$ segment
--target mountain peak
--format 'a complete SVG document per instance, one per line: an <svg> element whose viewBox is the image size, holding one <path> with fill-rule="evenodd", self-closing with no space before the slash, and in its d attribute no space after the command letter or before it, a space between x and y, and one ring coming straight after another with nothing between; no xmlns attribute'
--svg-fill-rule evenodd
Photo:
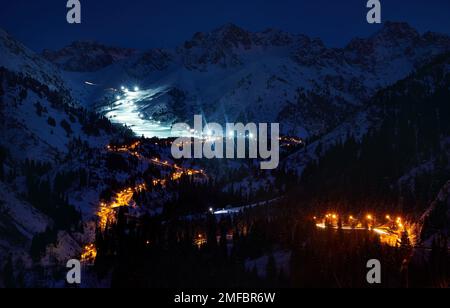
<svg viewBox="0 0 450 308"><path fill-rule="evenodd" d="M219 41L225 44L230 44L236 47L240 45L248 46L251 45L252 40L252 36L250 32L232 23L228 23L223 26L215 30L211 33L211 37L215 40Z"/></svg>
<svg viewBox="0 0 450 308"><path fill-rule="evenodd" d="M184 46L187 49L198 47L209 50L213 49L220 50L226 50L242 46L246 48L250 48L252 44L253 38L253 34L236 25L232 23L228 23L212 31L207 33L201 32L196 33L191 40L186 42Z"/></svg>
<svg viewBox="0 0 450 308"><path fill-rule="evenodd" d="M107 46L98 42L94 40L76 40L69 44L66 48L75 47L107 47Z"/></svg>
<svg viewBox="0 0 450 308"><path fill-rule="evenodd" d="M43 56L48 60L56 64L65 70L72 71L86 72L99 70L116 62L127 58L131 56L135 53L135 50L126 48L113 47L107 46L95 41L84 40L80 41L75 41L63 48L57 51L45 50L43 52Z"/></svg>
<svg viewBox="0 0 450 308"><path fill-rule="evenodd" d="M373 53L376 50L380 48L396 48L400 46L407 48L412 46L421 40L421 35L417 30L405 22L391 22L389 21L384 23L382 28L370 37L366 38L355 38L345 48L346 51L355 52L360 55L366 56Z"/></svg>
<svg viewBox="0 0 450 308"><path fill-rule="evenodd" d="M412 40L420 38L420 35L418 31L405 22L391 22L389 21L384 23L383 28L375 34L372 38L378 40L390 41L405 40Z"/></svg>
<svg viewBox="0 0 450 308"><path fill-rule="evenodd" d="M214 33L220 33L224 34L231 33L248 32L246 30L233 23L227 23L219 27L212 31Z"/></svg>

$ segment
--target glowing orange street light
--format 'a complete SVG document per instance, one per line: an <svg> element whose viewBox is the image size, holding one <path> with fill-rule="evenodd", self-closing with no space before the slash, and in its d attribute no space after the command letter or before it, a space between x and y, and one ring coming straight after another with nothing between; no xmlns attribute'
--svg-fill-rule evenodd
<svg viewBox="0 0 450 308"><path fill-rule="evenodd" d="M371 215L367 215L367 219L369 220L373 220L373 216Z"/></svg>

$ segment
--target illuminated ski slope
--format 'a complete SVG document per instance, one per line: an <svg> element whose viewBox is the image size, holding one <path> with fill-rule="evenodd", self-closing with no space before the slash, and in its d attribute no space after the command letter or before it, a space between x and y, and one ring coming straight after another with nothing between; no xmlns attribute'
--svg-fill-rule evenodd
<svg viewBox="0 0 450 308"><path fill-rule="evenodd" d="M110 105L102 108L102 112L111 122L127 126L138 136L144 136L148 138L156 137L160 138L179 137L172 134L171 126L162 124L159 122L147 117L143 111L145 104L141 104L144 102L148 103L161 90L159 89L141 90L136 88L131 91L127 89L123 88L117 91L119 93L116 97L114 102Z"/></svg>

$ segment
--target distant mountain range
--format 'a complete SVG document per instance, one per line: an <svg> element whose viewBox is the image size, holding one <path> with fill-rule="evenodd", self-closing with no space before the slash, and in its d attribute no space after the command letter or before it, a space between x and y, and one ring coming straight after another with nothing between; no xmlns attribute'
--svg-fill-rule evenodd
<svg viewBox="0 0 450 308"><path fill-rule="evenodd" d="M343 48L329 48L320 40L272 29L255 33L247 31L233 24L228 24L209 33L197 33L180 47L173 49L154 49L142 52L134 52L128 49L112 48L93 43L75 43L57 52L44 51L44 56L65 70L82 72L91 71L83 77L106 88L117 87L123 83L138 83L142 88L155 89L155 96L139 103L139 109L143 116L160 120L169 124L178 121L192 120L192 115L201 113L211 121L280 122L283 133L305 137L321 135L333 129L349 116L360 110L377 91L404 78L438 54L450 50L450 36L429 32L422 35L405 23L386 22L380 31L365 39L355 39ZM107 94L100 91L88 98L97 99Z"/></svg>

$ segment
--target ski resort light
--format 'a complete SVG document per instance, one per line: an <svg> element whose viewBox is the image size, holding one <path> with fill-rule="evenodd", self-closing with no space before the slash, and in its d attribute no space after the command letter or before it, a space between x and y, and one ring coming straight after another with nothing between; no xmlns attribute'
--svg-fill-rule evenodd
<svg viewBox="0 0 450 308"><path fill-rule="evenodd" d="M119 100L121 99L121 96L116 96L116 99Z"/></svg>
<svg viewBox="0 0 450 308"><path fill-rule="evenodd" d="M124 91L125 89L125 87L123 86L121 86L121 90Z"/></svg>
<svg viewBox="0 0 450 308"><path fill-rule="evenodd" d="M128 88L124 88L123 92L124 91L126 93L130 92L129 91L129 89Z"/></svg>
<svg viewBox="0 0 450 308"><path fill-rule="evenodd" d="M134 88L134 92L139 92L140 91L139 87L135 86Z"/></svg>

